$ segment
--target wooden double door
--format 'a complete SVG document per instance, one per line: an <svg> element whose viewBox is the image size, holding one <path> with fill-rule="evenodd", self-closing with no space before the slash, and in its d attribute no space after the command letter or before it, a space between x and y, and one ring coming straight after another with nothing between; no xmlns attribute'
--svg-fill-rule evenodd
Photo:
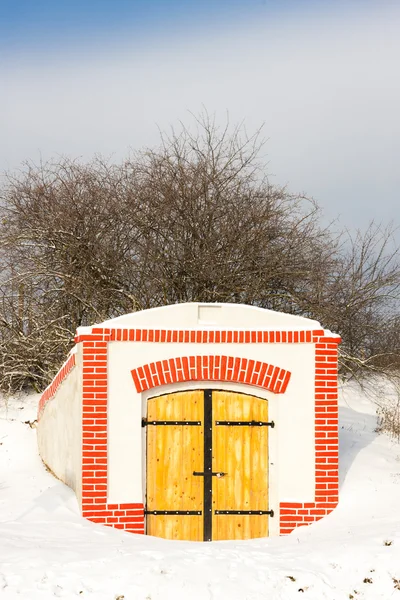
<svg viewBox="0 0 400 600"><path fill-rule="evenodd" d="M147 534L168 539L200 541L246 539L268 536L268 520L273 514L268 505L268 432L273 423L268 422L268 404L266 400L234 392L210 390L195 390L160 396L149 400L147 418L143 421L147 436L147 487L146 510Z"/></svg>

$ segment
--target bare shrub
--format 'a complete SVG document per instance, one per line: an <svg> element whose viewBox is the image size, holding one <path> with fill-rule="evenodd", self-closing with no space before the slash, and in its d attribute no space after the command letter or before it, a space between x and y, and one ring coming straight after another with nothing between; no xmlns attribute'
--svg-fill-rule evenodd
<svg viewBox="0 0 400 600"><path fill-rule="evenodd" d="M393 375L389 378L375 378L375 386L374 400L377 407L378 423L378 430L386 432L393 438L400 442L400 375Z"/></svg>
<svg viewBox="0 0 400 600"><path fill-rule="evenodd" d="M318 206L310 199L270 183L261 154L263 143L260 131L248 136L242 126L219 128L207 114L194 119L194 125L161 136L160 148L139 151L117 166L98 158L87 164L66 159L38 165L26 164L20 173L9 175L0 195L0 387L8 392L30 386L41 390L52 377L70 349L76 328L129 312L172 303L194 301L244 303L313 318L342 335L341 370L357 378L363 371L390 372L399 365L399 273L397 248L392 244L392 231L373 227L349 240L321 226Z"/></svg>

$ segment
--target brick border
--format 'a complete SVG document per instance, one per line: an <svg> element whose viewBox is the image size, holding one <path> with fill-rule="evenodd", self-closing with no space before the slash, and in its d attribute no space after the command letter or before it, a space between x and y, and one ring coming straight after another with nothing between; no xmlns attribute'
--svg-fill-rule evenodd
<svg viewBox="0 0 400 600"><path fill-rule="evenodd" d="M250 359L218 355L184 356L150 363L134 369L131 371L137 392L139 393L161 385L187 381L219 381L243 383L263 388L277 394L285 392L291 376L290 372L285 369Z"/></svg>
<svg viewBox="0 0 400 600"><path fill-rule="evenodd" d="M99 341L138 342L177 343L249 343L309 343L318 342L320 338L324 336L324 330L262 331L240 330L181 330L147 329L111 328L93 327L90 333L82 333L78 331L75 337L76 343L95 340ZM339 339L335 337L333 341Z"/></svg>
<svg viewBox="0 0 400 600"><path fill-rule="evenodd" d="M125 503L113 504L107 503L107 467L108 463L107 446L107 369L107 341L97 341L95 334L90 340L83 343L82 433L82 515L90 521L103 524L134 533L144 534L144 507L142 503Z"/></svg>
<svg viewBox="0 0 400 600"><path fill-rule="evenodd" d="M330 513L338 505L339 485L338 425L338 345L340 338L321 337L320 341L315 344L315 503L280 502L280 534L288 534L298 526L306 525L319 520Z"/></svg>
<svg viewBox="0 0 400 600"><path fill-rule="evenodd" d="M78 332L75 338L76 343L82 343L83 371L82 407L83 411L82 436L82 515L92 521L143 535L145 528L144 504L140 503L108 504L107 499L107 349L109 342L194 343L201 344L306 343L315 345L315 502L280 502L280 534L287 534L297 527L316 521L328 514L336 507L338 500L338 417L337 394L337 366L339 337L324 336L324 330L292 331L259 331L132 329L116 329L95 327L89 332ZM265 388L276 393L284 393L290 378L290 373L282 369L257 361L219 355L215 356L185 356L144 365L132 371L136 389L142 391L159 385L187 380L236 381ZM46 402L55 395L58 388L75 364L75 355L71 355L40 399L39 412L43 410ZM225 376L223 380L224 365L226 365Z"/></svg>
<svg viewBox="0 0 400 600"><path fill-rule="evenodd" d="M76 365L75 353L70 355L64 363L61 368L56 375L53 380L49 385L44 391L39 400L37 419L39 420L47 402L53 399L58 389L64 380Z"/></svg>

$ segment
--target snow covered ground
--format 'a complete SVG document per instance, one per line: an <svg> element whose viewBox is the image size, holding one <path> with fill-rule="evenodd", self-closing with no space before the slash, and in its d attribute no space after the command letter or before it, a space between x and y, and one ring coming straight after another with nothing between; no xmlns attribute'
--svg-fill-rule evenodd
<svg viewBox="0 0 400 600"><path fill-rule="evenodd" d="M46 600L55 597L106 600L287 600L302 598L311 600L368 599L400 599L400 446L384 435L377 435L374 405L358 390L348 386L340 393L341 479L340 505L330 516L307 528L301 528L286 537L236 542L192 543L167 541L145 536L136 536L90 523L80 517L74 493L45 470L38 456L35 430L26 422L36 419L37 395L10 400L8 408L0 399L0 599Z"/></svg>

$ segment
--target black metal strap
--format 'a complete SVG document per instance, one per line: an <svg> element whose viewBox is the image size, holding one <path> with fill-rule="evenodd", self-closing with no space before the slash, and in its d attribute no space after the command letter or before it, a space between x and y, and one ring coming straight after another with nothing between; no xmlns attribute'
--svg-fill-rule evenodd
<svg viewBox="0 0 400 600"><path fill-rule="evenodd" d="M206 389L204 392L204 465L203 469L204 473L203 498L204 521L203 522L203 541L212 541L212 453L212 426L213 422L212 415L212 390Z"/></svg>
<svg viewBox="0 0 400 600"><path fill-rule="evenodd" d="M224 472L206 472L208 473L202 472L198 472L194 471L193 474L195 476L215 476L219 478L223 477L228 474Z"/></svg>
<svg viewBox="0 0 400 600"><path fill-rule="evenodd" d="M145 514L150 515L180 515L178 516L184 515L182 516L189 515L201 515L203 511L171 511L155 510L151 511L145 510Z"/></svg>
<svg viewBox="0 0 400 600"><path fill-rule="evenodd" d="M263 422L252 420L254 421L215 421L216 426L217 425L232 426L248 426L255 427L260 426L258 427L267 426L272 428L276 427L274 421L268 422Z"/></svg>
<svg viewBox="0 0 400 600"><path fill-rule="evenodd" d="M192 426L200 426L202 421L148 421L149 420L143 418L142 421L142 427L145 427L149 425L160 426L173 426L177 425Z"/></svg>
<svg viewBox="0 0 400 600"><path fill-rule="evenodd" d="M265 511L248 511L244 510L240 511L236 510L216 510L215 509L214 514L219 515L269 515L272 517L274 516L274 512L273 510Z"/></svg>

